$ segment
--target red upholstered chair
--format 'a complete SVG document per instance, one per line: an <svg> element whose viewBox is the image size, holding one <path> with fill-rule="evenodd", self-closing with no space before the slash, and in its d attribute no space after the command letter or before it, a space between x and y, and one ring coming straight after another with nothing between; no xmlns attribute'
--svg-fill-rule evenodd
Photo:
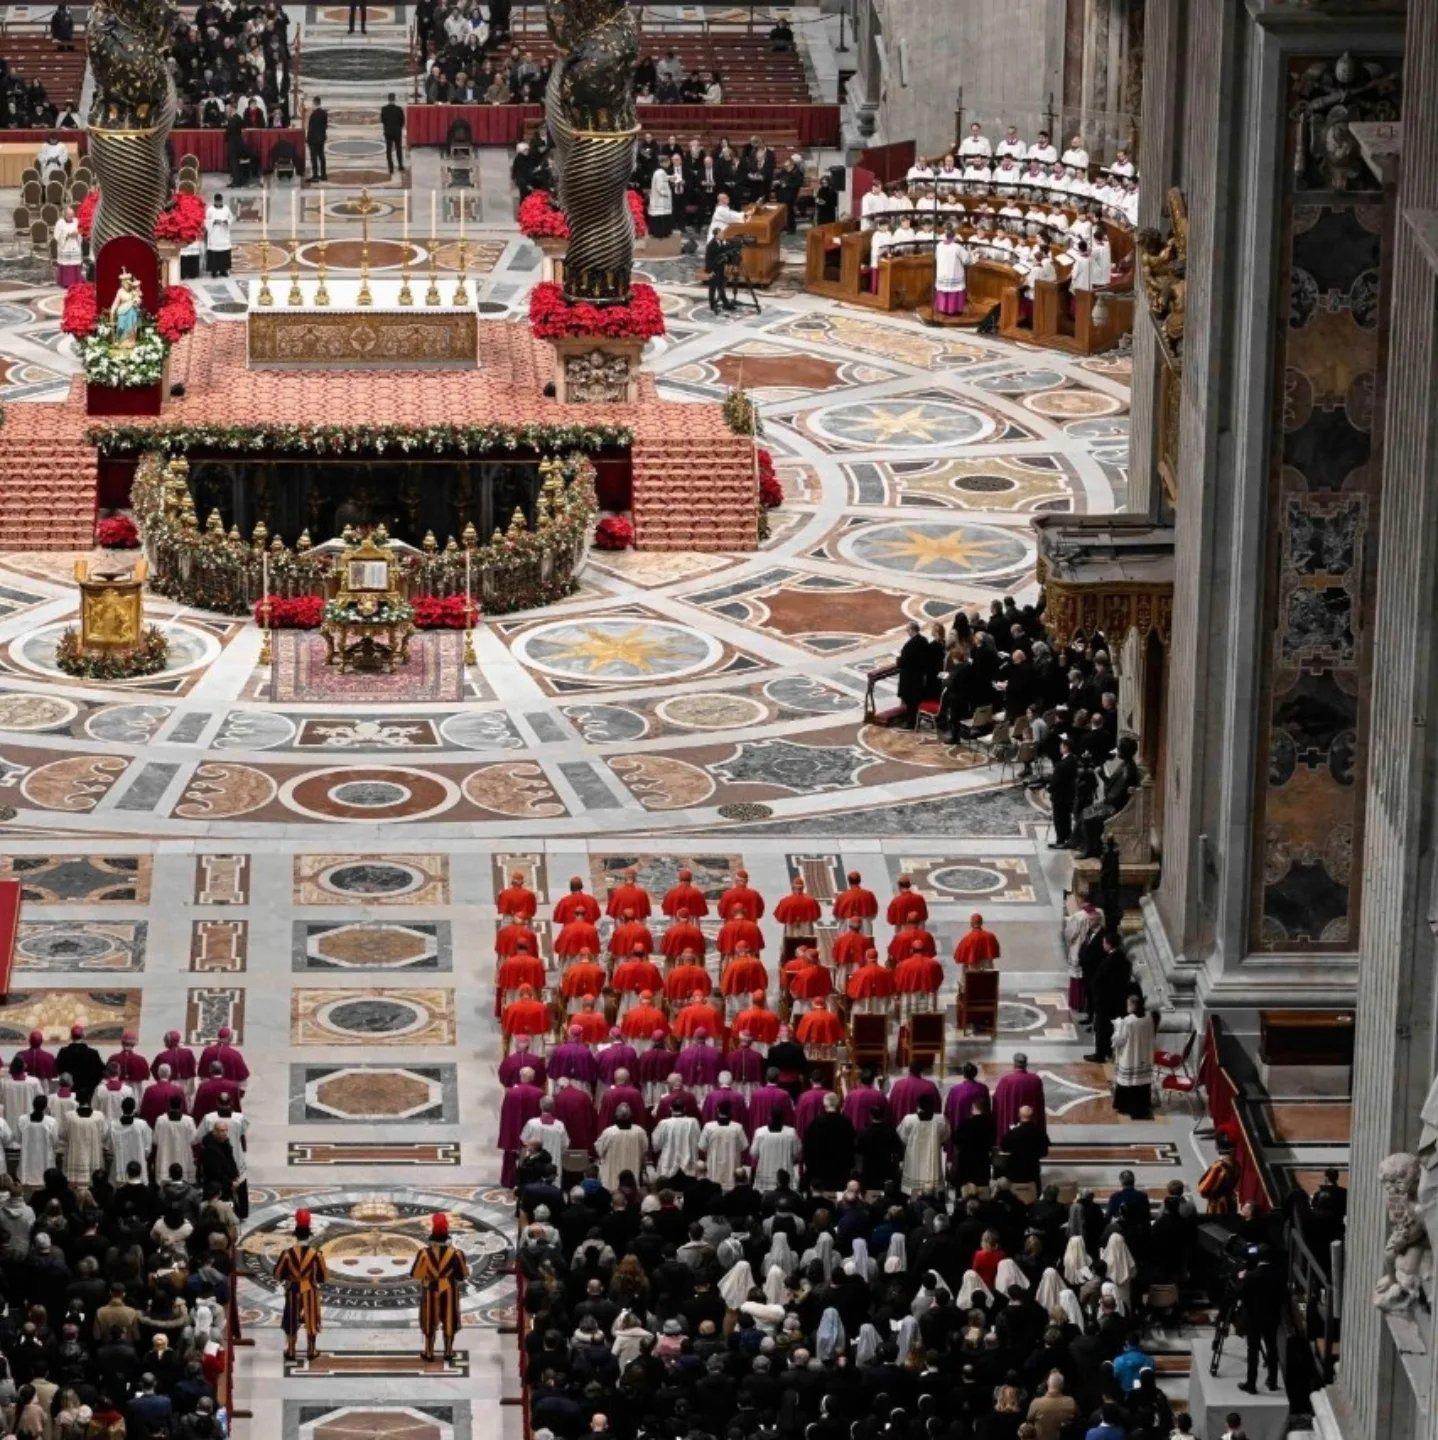
<svg viewBox="0 0 1438 1440"><path fill-rule="evenodd" d="M1162 1072L1166 1075L1181 1075L1192 1078L1192 1072L1190 1064L1192 1053L1196 1043L1197 1031L1190 1031L1182 1051L1174 1052L1156 1048L1153 1054L1153 1064L1156 1071Z"/></svg>

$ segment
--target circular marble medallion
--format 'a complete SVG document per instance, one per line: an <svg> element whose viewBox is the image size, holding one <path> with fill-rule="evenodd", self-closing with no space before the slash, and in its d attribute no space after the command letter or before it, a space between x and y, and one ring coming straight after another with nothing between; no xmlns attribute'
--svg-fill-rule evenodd
<svg viewBox="0 0 1438 1440"><path fill-rule="evenodd" d="M136 705L109 705L96 711L86 719L85 732L97 739L143 744L151 738L172 711L166 706Z"/></svg>
<svg viewBox="0 0 1438 1440"><path fill-rule="evenodd" d="M396 767L372 768L335 767L305 773L286 782L280 789L280 799L292 809L312 818L349 823L422 820L445 812L459 800L459 788L443 777L418 769Z"/></svg>
<svg viewBox="0 0 1438 1440"><path fill-rule="evenodd" d="M668 722L690 729L731 729L755 725L764 721L768 715L767 707L758 701L746 696L712 693L677 697L663 701L656 708L657 713Z"/></svg>
<svg viewBox="0 0 1438 1440"><path fill-rule="evenodd" d="M543 673L564 679L606 683L641 682L692 675L713 666L723 653L718 641L701 632L669 622L646 619L599 618L581 621L561 621L540 626L523 634L513 646L520 661Z"/></svg>
<svg viewBox="0 0 1438 1440"><path fill-rule="evenodd" d="M809 413L808 424L822 437L849 447L867 449L965 445L987 440L998 431L997 421L980 410L944 399L910 399L900 398L846 402Z"/></svg>
<svg viewBox="0 0 1438 1440"><path fill-rule="evenodd" d="M1063 384L1065 378L1058 371L1041 369L1024 370L974 379L972 383L978 388L996 394L1023 394L1049 389Z"/></svg>
<svg viewBox="0 0 1438 1440"><path fill-rule="evenodd" d="M962 492L982 494L996 494L1011 491L1017 488L1018 482L1010 477L984 474L959 475L950 481L951 487Z"/></svg>
<svg viewBox="0 0 1438 1440"><path fill-rule="evenodd" d="M315 1242L324 1253L329 1277L322 1291L327 1320L339 1324L413 1328L419 1288L409 1275L410 1264L428 1239L431 1215L440 1210L449 1215L452 1242L465 1254L471 1274L461 1289L461 1309L467 1324L486 1324L485 1313L512 1304L514 1281L508 1273L515 1211L507 1191L478 1190L468 1194L397 1187L349 1186L298 1194L251 1190L251 1213L239 1243L240 1265L255 1288L267 1324L277 1325L284 1306L283 1290L274 1277L274 1264L292 1241L295 1210L309 1209Z"/></svg>
<svg viewBox="0 0 1438 1440"><path fill-rule="evenodd" d="M85 968L85 962L94 962L121 952L122 948L113 937L104 934L74 929L46 929L18 938L15 948L18 954L28 959L45 962L45 968L51 968L58 962L66 962L66 968Z"/></svg>
<svg viewBox="0 0 1438 1440"><path fill-rule="evenodd" d="M625 742L643 737L648 731L648 722L644 715L624 707L607 705L565 707L564 715L578 727L584 740L590 743Z"/></svg>
<svg viewBox="0 0 1438 1440"><path fill-rule="evenodd" d="M428 1023L430 1016L424 1008L411 1002L390 997L346 997L318 1008L317 1019L323 1027L351 1036L379 1036L394 1037L412 1033Z"/></svg>
<svg viewBox="0 0 1438 1440"><path fill-rule="evenodd" d="M784 709L807 714L825 714L841 712L856 708L860 703L858 697L829 687L808 676L791 676L770 681L764 687L764 694Z"/></svg>
<svg viewBox="0 0 1438 1440"><path fill-rule="evenodd" d="M88 682L98 688L143 684L189 672L207 665L220 655L220 645L214 636L182 623L161 626L169 642L169 661L163 670L133 681ZM75 623L68 619L49 624L31 632L11 645L11 655L24 669L49 675L63 675L55 660L59 637Z"/></svg>
<svg viewBox="0 0 1438 1440"><path fill-rule="evenodd" d="M845 534L838 543L839 555L853 562L911 576L970 581L1008 574L1033 562L1033 548L1016 532L966 521L893 521L860 527Z"/></svg>
<svg viewBox="0 0 1438 1440"><path fill-rule="evenodd" d="M440 733L449 744L469 749L523 749L525 743L503 711L466 710L446 718L440 725Z"/></svg>
<svg viewBox="0 0 1438 1440"><path fill-rule="evenodd" d="M421 890L431 879L417 868L400 862L387 860L363 860L340 863L322 871L317 878L322 888L335 894L350 897L362 902L367 897L395 897Z"/></svg>
<svg viewBox="0 0 1438 1440"><path fill-rule="evenodd" d="M1022 402L1027 409L1044 417L1063 420L1096 418L1118 414L1125 408L1122 402L1101 392L1078 388L1051 390L1025 397Z"/></svg>
<svg viewBox="0 0 1438 1440"><path fill-rule="evenodd" d="M79 713L80 706L75 702L59 697L33 693L0 694L0 730L35 731L50 729L68 723Z"/></svg>
<svg viewBox="0 0 1438 1440"><path fill-rule="evenodd" d="M1004 877L998 871L976 864L952 864L931 871L926 882L931 888L959 897L979 896L998 892L1004 887Z"/></svg>
<svg viewBox="0 0 1438 1440"><path fill-rule="evenodd" d="M227 716L222 729L213 742L214 749L221 750L267 749L287 744L296 734L295 723L282 714L263 711L234 711Z"/></svg>

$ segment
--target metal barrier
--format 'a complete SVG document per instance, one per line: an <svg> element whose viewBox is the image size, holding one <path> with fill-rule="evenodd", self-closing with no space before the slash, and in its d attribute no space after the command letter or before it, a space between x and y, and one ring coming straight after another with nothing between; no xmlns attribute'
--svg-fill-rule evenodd
<svg viewBox="0 0 1438 1440"><path fill-rule="evenodd" d="M1314 1255L1294 1223L1287 1226L1288 1286L1293 1309L1300 1326L1299 1334L1310 1351L1324 1384L1332 1383L1336 1371L1340 1327L1344 1248L1341 1241L1333 1241L1327 1267Z"/></svg>

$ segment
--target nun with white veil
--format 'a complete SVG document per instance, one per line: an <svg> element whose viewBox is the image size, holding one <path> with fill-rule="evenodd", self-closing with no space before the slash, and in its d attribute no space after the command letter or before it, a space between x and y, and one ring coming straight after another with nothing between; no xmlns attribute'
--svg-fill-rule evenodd
<svg viewBox="0 0 1438 1440"><path fill-rule="evenodd" d="M883 1269L884 1274L901 1274L907 1271L908 1266L906 1237L901 1233L895 1232L890 1238L885 1254Z"/></svg>
<svg viewBox="0 0 1438 1440"><path fill-rule="evenodd" d="M1059 1297L1059 1305L1066 1322L1074 1326L1077 1330L1083 1332L1086 1328L1082 1307L1078 1297L1072 1289L1064 1287Z"/></svg>
<svg viewBox="0 0 1438 1440"><path fill-rule="evenodd" d="M1062 1259L1063 1275L1068 1284L1076 1287L1092 1277L1091 1259L1081 1235L1073 1235L1067 1242Z"/></svg>
<svg viewBox="0 0 1438 1440"><path fill-rule="evenodd" d="M1129 1313L1129 1307L1125 1296L1119 1286L1110 1280L1105 1280L1102 1284L1100 1293L1101 1299L1105 1297L1112 1299L1119 1314L1125 1316Z"/></svg>
<svg viewBox="0 0 1438 1440"><path fill-rule="evenodd" d="M962 1312L974 1308L976 1297L981 1296L985 1307L991 1306L994 1300L994 1295L977 1271L968 1268L964 1273L959 1291L954 1303Z"/></svg>
<svg viewBox="0 0 1438 1440"><path fill-rule="evenodd" d="M844 1325L837 1309L829 1307L822 1314L816 1334L815 1356L823 1364L832 1364L846 1349L846 1335Z"/></svg>
<svg viewBox="0 0 1438 1440"><path fill-rule="evenodd" d="M933 1271L927 1271L924 1276L920 1287L911 1303L910 1312L913 1317L920 1317L932 1307L938 1294L943 1293L948 1294L952 1293L939 1275Z"/></svg>
<svg viewBox="0 0 1438 1440"><path fill-rule="evenodd" d="M1107 1267L1108 1279L1113 1285L1120 1299L1120 1308L1125 1313L1129 1312L1131 1299L1131 1285L1137 1270L1135 1259L1121 1232L1114 1230L1103 1248L1102 1257Z"/></svg>
<svg viewBox="0 0 1438 1440"><path fill-rule="evenodd" d="M767 1268L764 1289L765 1300L768 1304L782 1307L785 1303L787 1294L787 1272L781 1265L775 1264Z"/></svg>
<svg viewBox="0 0 1438 1440"><path fill-rule="evenodd" d="M770 1246L763 1262L763 1268L766 1273L777 1265L786 1277L794 1272L797 1267L796 1257L786 1231L778 1230L772 1236Z"/></svg>
<svg viewBox="0 0 1438 1440"><path fill-rule="evenodd" d="M737 1263L744 1258L744 1250L741 1242L733 1236L729 1236L720 1242L716 1249L716 1262L722 1272L727 1272Z"/></svg>
<svg viewBox="0 0 1438 1440"><path fill-rule="evenodd" d="M1051 1266L1044 1270L1039 1282L1035 1296L1037 1302L1050 1318L1054 1318L1061 1305L1061 1297L1065 1288L1063 1281L1057 1270Z"/></svg>
<svg viewBox="0 0 1438 1440"><path fill-rule="evenodd" d="M871 1364L878 1358L880 1349L880 1339L877 1329L870 1323L866 1323L861 1326L856 1342L854 1354L854 1361L857 1366L863 1366Z"/></svg>
<svg viewBox="0 0 1438 1440"><path fill-rule="evenodd" d="M729 1310L737 1312L748 1298L755 1285L751 1267L748 1261L741 1259L724 1274L718 1285L719 1292Z"/></svg>
<svg viewBox="0 0 1438 1440"><path fill-rule="evenodd" d="M995 1278L995 1289L998 1294L1008 1297L1012 1288L1016 1286L1026 1291L1030 1288L1030 1282L1015 1260L1006 1256L998 1265Z"/></svg>
<svg viewBox="0 0 1438 1440"><path fill-rule="evenodd" d="M896 1340L897 1350L895 1362L900 1368L907 1364L918 1341L918 1319L910 1315L905 1317L898 1323Z"/></svg>
<svg viewBox="0 0 1438 1440"><path fill-rule="evenodd" d="M824 1231L819 1234L813 1246L809 1247L801 1256L800 1269L806 1273L815 1261L821 1265L825 1283L831 1280L837 1261L832 1232Z"/></svg>
<svg viewBox="0 0 1438 1440"><path fill-rule="evenodd" d="M866 1283L871 1283L877 1276L877 1265L869 1253L867 1241L862 1238L855 1238L851 1243L851 1259L857 1273Z"/></svg>

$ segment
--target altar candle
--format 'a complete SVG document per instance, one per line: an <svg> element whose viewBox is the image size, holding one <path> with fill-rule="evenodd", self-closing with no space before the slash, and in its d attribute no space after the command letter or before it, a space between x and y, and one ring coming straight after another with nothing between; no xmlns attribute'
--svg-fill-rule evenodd
<svg viewBox="0 0 1438 1440"><path fill-rule="evenodd" d="M261 613L265 615L268 625L268 601L269 579L268 551L263 551L262 556L262 598L264 603Z"/></svg>
<svg viewBox="0 0 1438 1440"><path fill-rule="evenodd" d="M261 200L262 204L261 224L262 226L262 241L268 242L268 196L267 192L262 192Z"/></svg>
<svg viewBox="0 0 1438 1440"><path fill-rule="evenodd" d="M437 218L437 192L431 191L431 216L430 237L432 241L436 238L437 234L436 222Z"/></svg>
<svg viewBox="0 0 1438 1440"><path fill-rule="evenodd" d="M465 236L465 225L466 207L464 203L464 198L462 193L458 194L459 218L459 239L463 240Z"/></svg>
<svg viewBox="0 0 1438 1440"><path fill-rule="evenodd" d="M297 240L298 200L298 190L292 193L291 223L290 236L292 241Z"/></svg>
<svg viewBox="0 0 1438 1440"><path fill-rule="evenodd" d="M407 243L409 238L409 202L407 191L403 196L403 224L402 239Z"/></svg>
<svg viewBox="0 0 1438 1440"><path fill-rule="evenodd" d="M319 238L322 242L325 237L325 207L323 199L323 195L320 196L321 206L319 214Z"/></svg>

